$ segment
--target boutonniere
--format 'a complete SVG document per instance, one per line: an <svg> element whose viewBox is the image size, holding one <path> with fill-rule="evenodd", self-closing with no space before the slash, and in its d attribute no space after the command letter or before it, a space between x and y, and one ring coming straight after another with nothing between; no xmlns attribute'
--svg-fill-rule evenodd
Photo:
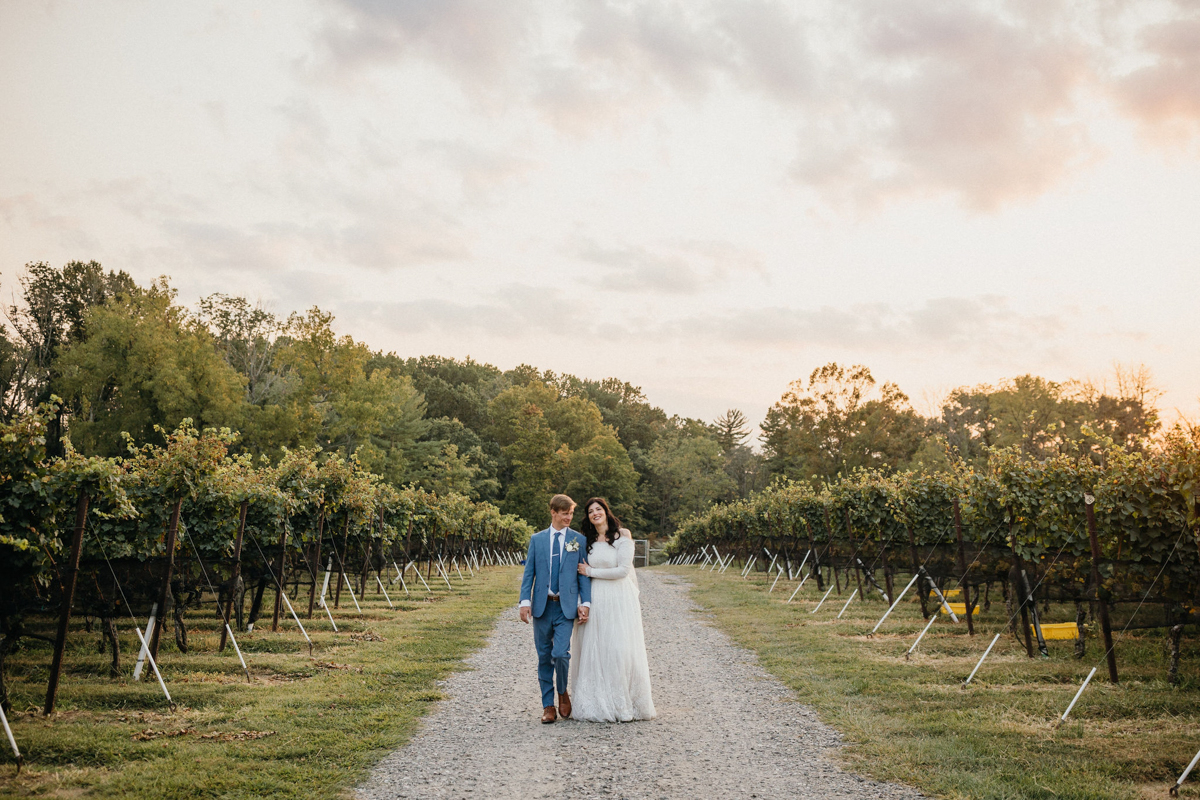
<svg viewBox="0 0 1200 800"><path fill-rule="evenodd" d="M568 552L577 552L581 546L577 540L573 540L565 545L565 550Z"/></svg>

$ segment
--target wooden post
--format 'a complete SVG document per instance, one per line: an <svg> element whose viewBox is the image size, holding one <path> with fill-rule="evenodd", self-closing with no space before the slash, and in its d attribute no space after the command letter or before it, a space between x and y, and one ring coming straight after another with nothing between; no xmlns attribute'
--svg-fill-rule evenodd
<svg viewBox="0 0 1200 800"><path fill-rule="evenodd" d="M239 521L236 536L233 556L234 562L229 598L225 606L223 614L225 625L229 625L234 597L237 593L237 585L241 579L240 568L240 559L249 501L245 499L240 506ZM223 652L227 643L227 628L222 628L219 645L219 652Z"/></svg>
<svg viewBox="0 0 1200 800"><path fill-rule="evenodd" d="M1099 569L1100 551L1096 530L1094 511L1094 496L1090 494L1084 494L1085 506L1091 553L1091 579L1095 593L1105 649L1110 681L1114 684L1119 683L1107 601L1102 600Z"/></svg>
<svg viewBox="0 0 1200 800"><path fill-rule="evenodd" d="M968 566L966 560L964 541L962 531L959 501L956 497L952 502L953 516L957 539L959 567L962 575L961 585L963 590L967 620L968 634L974 636L973 614L974 604L971 597L971 588L967 580Z"/></svg>
<svg viewBox="0 0 1200 800"><path fill-rule="evenodd" d="M845 507L844 512L847 532L850 539L851 547L853 553L852 557L854 560L854 569L858 594L861 600L865 603L865 597L862 591L862 582L860 570L858 564L858 550L851 523L849 509Z"/></svg>
<svg viewBox="0 0 1200 800"><path fill-rule="evenodd" d="M913 574L916 575L922 574L921 565L917 548L915 541L915 536L911 526L906 524L906 529L910 547L910 554ZM924 585L924 581L920 581L917 586L917 592L921 607L923 618L928 619L930 615L927 606L927 600L929 592L928 588Z"/></svg>
<svg viewBox="0 0 1200 800"><path fill-rule="evenodd" d="M168 529L166 543L166 555L167 561L166 568L158 599L158 614L150 643L149 654L153 661L158 661L158 647L167 612L167 601L170 596L170 583L173 573L175 549L180 515L183 498L179 497L173 508Z"/></svg>
<svg viewBox="0 0 1200 800"><path fill-rule="evenodd" d="M47 716L53 712L60 675L76 585L83 537L90 498L85 491L80 491L77 501L76 522L67 569L63 586L63 605L60 615L43 714Z"/></svg>
<svg viewBox="0 0 1200 800"><path fill-rule="evenodd" d="M338 555L339 567L339 572L334 594L335 598L334 608L340 608L340 592L343 584L343 580L348 580L345 574L345 558L348 554L348 533L350 518L350 513L347 508L344 527L343 544L342 552Z"/></svg>
<svg viewBox="0 0 1200 800"><path fill-rule="evenodd" d="M274 604L271 630L274 632L278 630L278 622L284 600L283 596L286 590L284 573L286 556L287 524L286 519L281 531L279 543L280 550L276 568L276 585L277 591Z"/></svg>
<svg viewBox="0 0 1200 800"><path fill-rule="evenodd" d="M321 556L325 510L323 502L319 512L317 534L317 540L315 546L315 552L312 562L312 573L313 581L310 590L310 594L308 606L308 619L313 617L317 578Z"/></svg>

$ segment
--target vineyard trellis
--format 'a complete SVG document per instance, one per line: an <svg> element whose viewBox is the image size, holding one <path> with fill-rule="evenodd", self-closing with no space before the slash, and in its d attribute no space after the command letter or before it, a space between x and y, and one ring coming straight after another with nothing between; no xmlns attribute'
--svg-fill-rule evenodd
<svg viewBox="0 0 1200 800"><path fill-rule="evenodd" d="M250 675L233 631L249 630L269 614L272 631L280 629L280 616L291 617L308 640L302 620L325 614L336 632L333 610L339 609L344 589L358 602L374 577L379 592L394 606L385 586L399 582L406 596L412 594L403 576L414 571L429 594L429 582L456 573L460 583L487 565L515 563L532 530L523 520L457 494L438 495L415 488L395 488L361 468L355 459L311 449L285 450L275 463L229 452L238 437L229 430L197 430L188 419L164 437L164 444L132 448L124 459L86 458L69 448L62 458L46 457L46 427L56 409L51 403L0 426L0 707L9 712L4 660L21 638L43 639L54 646L43 713L52 714L71 616L99 619L101 633L111 652L110 673L122 674L116 622L130 619L141 643L135 677L147 661L171 701L155 665L169 614L178 651L189 652L184 613L210 602L222 623L219 650L232 643L248 679ZM57 635L48 637L25 624L28 617L57 615ZM274 590L274 607L263 609L266 590ZM5 717L5 727L14 755L21 758Z"/></svg>
<svg viewBox="0 0 1200 800"><path fill-rule="evenodd" d="M915 583L927 631L941 609L952 613L943 593L952 589L962 596L967 632L973 636L976 607L990 605L993 585L1001 587L1010 629L1020 638L1029 656L1047 652L1037 607L1055 602L1076 604L1077 656L1083 658L1085 621L1089 616L1098 621L1111 682L1119 681L1109 609L1119 604L1137 604L1124 629L1167 628L1171 647L1170 681L1177 680L1180 636L1185 624L1200 622L1200 526L1197 513L1200 470L1200 449L1194 437L1176 430L1146 452L1132 452L1110 444L1096 457L1057 457L1035 462L1012 450L993 450L985 466L935 474L862 471L816 488L806 483L780 483L748 499L717 505L685 522L667 549L672 563L698 564L723 571L736 557L749 573L760 554L774 552L779 573L798 578L806 563L823 599L846 588L861 601L878 594L889 606L875 630ZM1134 623L1142 607L1158 604L1163 612L1156 619ZM910 576L900 595L895 594L896 577Z"/></svg>

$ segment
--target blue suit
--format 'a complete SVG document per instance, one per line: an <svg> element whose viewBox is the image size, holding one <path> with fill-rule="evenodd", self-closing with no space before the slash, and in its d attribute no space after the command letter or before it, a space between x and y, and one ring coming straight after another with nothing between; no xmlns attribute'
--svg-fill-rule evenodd
<svg viewBox="0 0 1200 800"><path fill-rule="evenodd" d="M555 601L547 598L551 583L551 529L547 528L531 537L520 593L520 600L530 602L533 619L535 646L538 656L538 673L544 707L553 705L556 679L559 694L567 692L570 641L578 604L591 601L590 577L578 574L578 564L586 561L586 538L568 527L565 531L558 578L559 600Z"/></svg>

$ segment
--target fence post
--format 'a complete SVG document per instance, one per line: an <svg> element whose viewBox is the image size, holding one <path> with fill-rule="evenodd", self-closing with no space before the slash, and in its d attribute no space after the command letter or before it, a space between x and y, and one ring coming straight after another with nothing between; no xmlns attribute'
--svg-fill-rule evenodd
<svg viewBox="0 0 1200 800"><path fill-rule="evenodd" d="M224 614L225 628L222 629L219 646L219 652L223 652L227 643L228 629L234 597L237 593L237 585L240 580L240 558L248 509L249 501L245 500L241 503L238 527L235 539L233 558L234 564L230 589L229 599L225 605Z"/></svg>
<svg viewBox="0 0 1200 800"><path fill-rule="evenodd" d="M63 605L60 616L44 708L44 715L48 716L53 712L60 675L69 623L77 580L82 541L90 499L85 491L80 491L77 501L76 521L63 589Z"/></svg>
<svg viewBox="0 0 1200 800"><path fill-rule="evenodd" d="M967 620L968 632L970 636L974 636L973 613L974 606L971 595L971 585L967 582L968 566L966 561L964 541L963 537L959 502L958 498L954 498L952 502L953 515L957 541L959 566L962 573L961 583L963 590Z"/></svg>
<svg viewBox="0 0 1200 800"><path fill-rule="evenodd" d="M1110 680L1114 684L1118 684L1118 675L1110 621L1107 603L1101 598L1101 591L1099 570L1100 550L1096 530L1094 511L1095 497L1089 493L1084 496L1086 514L1091 553L1091 580L1094 588L1103 637Z"/></svg>
<svg viewBox="0 0 1200 800"><path fill-rule="evenodd" d="M159 643L167 610L167 601L170 594L170 583L173 573L175 548L180 514L183 499L181 496L176 502L172 511L166 539L166 551L167 564L158 599L158 616L155 621L155 627L151 634L148 654L152 661L157 661Z"/></svg>

